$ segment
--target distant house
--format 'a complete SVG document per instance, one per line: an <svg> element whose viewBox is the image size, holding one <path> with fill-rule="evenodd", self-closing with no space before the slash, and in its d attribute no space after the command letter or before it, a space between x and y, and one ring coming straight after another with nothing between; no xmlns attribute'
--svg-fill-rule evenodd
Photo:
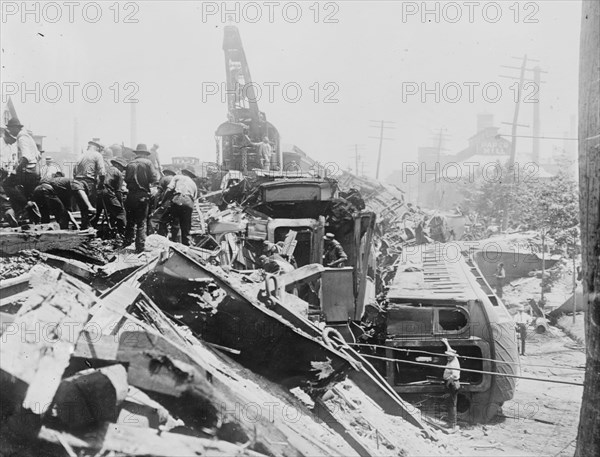
<svg viewBox="0 0 600 457"><path fill-rule="evenodd" d="M427 147L419 149L419 160L420 178L418 192L420 205L427 208L449 209L454 208L462 199L459 184L473 182L484 173L488 175L494 172L497 163L504 164L510 159L511 149L511 142L498 134L500 128L493 126L493 114L480 114L477 118L477 133L468 139L468 146L454 155L439 154L438 148ZM424 169L428 173L423 173Z"/></svg>

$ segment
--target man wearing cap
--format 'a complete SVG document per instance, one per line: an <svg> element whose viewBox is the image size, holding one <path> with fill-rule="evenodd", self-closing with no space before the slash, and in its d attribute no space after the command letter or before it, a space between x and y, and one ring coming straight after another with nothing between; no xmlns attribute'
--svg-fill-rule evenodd
<svg viewBox="0 0 600 457"><path fill-rule="evenodd" d="M116 233L124 238L126 220L125 211L123 205L123 184L124 180L123 173L127 165L126 161L121 158L112 158L106 168L106 176L103 188L98 191L97 209L106 211L108 217L112 225L116 227Z"/></svg>
<svg viewBox="0 0 600 457"><path fill-rule="evenodd" d="M41 154L34 140L20 122L18 118L14 117L7 121L4 137L6 143L10 145L17 143L17 157L18 163L16 169L16 184L22 187L19 190L23 196L16 203L19 208L23 208L40 180L40 166Z"/></svg>
<svg viewBox="0 0 600 457"><path fill-rule="evenodd" d="M169 185L176 173L174 170L167 168L162 171L163 176L160 179L157 188L157 192L154 197L157 207L151 217L152 222L157 225L157 233L162 236L167 237L169 225L174 223L171 213L171 200L166 200L162 205L161 203Z"/></svg>
<svg viewBox="0 0 600 457"><path fill-rule="evenodd" d="M336 268L341 268L345 266L345 263L348 259L348 257L340 243L336 240L334 235L331 233L327 233L324 238L324 244L325 252L323 258L324 258L323 265L327 267Z"/></svg>
<svg viewBox="0 0 600 457"><path fill-rule="evenodd" d="M159 177L155 168L149 158L150 152L145 144L138 144L135 151L136 157L132 161L128 163L125 173L125 180L128 190L128 195L125 202L126 218L126 224L125 237L123 245L128 246L135 239L136 252L140 253L144 251L146 236L146 222L148 214L149 204L151 193L150 187L157 182Z"/></svg>
<svg viewBox="0 0 600 457"><path fill-rule="evenodd" d="M81 182L90 201L96 203L97 201L97 187L103 187L106 172L104 163L104 159L101 153L103 146L94 140L88 142L88 147L75 165L74 174L74 179ZM95 209L84 209L80 208L81 214L81 228L84 229L88 228L90 224L90 213L95 212Z"/></svg>
<svg viewBox="0 0 600 457"><path fill-rule="evenodd" d="M181 231L181 242L185 245L189 245L190 241L189 237L191 230L194 202L197 197L197 187L194 181L197 177L194 168L190 166L184 168L180 174L174 176L167 187L165 193L161 199L161 205L170 198L171 200L171 214L174 221L172 228L172 240L176 241L179 235L176 225L178 224Z"/></svg>
<svg viewBox="0 0 600 457"><path fill-rule="evenodd" d="M446 338L442 338L441 340L446 346L445 354L448 358L446 366L443 374L443 378L448 396L448 400L447 404L448 408L447 412L448 416L448 423L452 430L456 430L457 402L457 394L460 387L460 364L457 357L457 352L451 348Z"/></svg>

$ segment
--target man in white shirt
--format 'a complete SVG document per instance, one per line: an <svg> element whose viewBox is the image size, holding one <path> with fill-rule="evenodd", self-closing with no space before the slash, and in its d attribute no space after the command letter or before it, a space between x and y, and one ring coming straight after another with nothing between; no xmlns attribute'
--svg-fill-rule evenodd
<svg viewBox="0 0 600 457"><path fill-rule="evenodd" d="M59 165L55 162L54 162L50 156L45 156L45 164L41 168L40 172L42 180L46 180L51 179L57 176L57 172L61 174L58 176L63 176L62 171Z"/></svg>
<svg viewBox="0 0 600 457"><path fill-rule="evenodd" d="M16 202L19 207L23 206L32 195L33 191L40 181L40 166L41 154L35 141L20 122L18 118L12 118L7 121L4 137L6 143L11 145L16 143L17 147L16 183L21 186L20 190L23 196L23 202Z"/></svg>
<svg viewBox="0 0 600 457"><path fill-rule="evenodd" d="M190 235L192 223L192 217L195 199L197 198L197 187L194 181L197 177L193 167L190 166L183 169L180 174L174 176L168 185L164 194L161 200L160 206L170 198L172 202L171 209L171 215L175 222L172 226L172 241L176 241L179 236L179 227L181 231L181 243L185 245L190 245Z"/></svg>
<svg viewBox="0 0 600 457"><path fill-rule="evenodd" d="M101 153L103 149L103 145L93 140L88 142L88 147L75 165L74 174L74 179L82 183L86 193L90 201L96 204L97 200L97 188L104 188L104 181L106 173L104 162L104 158ZM81 216L81 229L87 229L91 222L91 210L80 208Z"/></svg>
<svg viewBox="0 0 600 457"><path fill-rule="evenodd" d="M519 305L517 314L513 317L516 325L516 329L519 335L519 339L521 340L521 355L525 356L526 339L527 333L527 329L531 320L530 316L524 312L524 307L521 305Z"/></svg>
<svg viewBox="0 0 600 457"><path fill-rule="evenodd" d="M441 340L446 346L445 354L448 358L445 370L444 369L443 377L446 389L448 393L448 412L448 423L452 430L455 431L457 426L456 418L457 414L457 394L460 387L460 364L457 357L457 352L451 348L446 337Z"/></svg>

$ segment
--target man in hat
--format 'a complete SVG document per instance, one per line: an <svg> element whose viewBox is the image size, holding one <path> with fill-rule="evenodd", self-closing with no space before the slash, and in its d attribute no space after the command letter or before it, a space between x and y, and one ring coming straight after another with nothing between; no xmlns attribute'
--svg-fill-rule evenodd
<svg viewBox="0 0 600 457"><path fill-rule="evenodd" d="M57 163L53 161L52 157L48 156L45 156L45 162L42 166L40 171L41 179L49 179L53 178L57 176L64 176L60 167Z"/></svg>
<svg viewBox="0 0 600 457"><path fill-rule="evenodd" d="M281 254L281 251L278 245L267 240L263 240L263 248L262 253L268 257L269 256L276 254Z"/></svg>
<svg viewBox="0 0 600 457"><path fill-rule="evenodd" d="M171 201L171 213L174 223L172 227L172 240L177 242L178 234L177 224L181 231L181 243L188 246L190 242L189 236L191 231L192 221L192 215L194 207L194 203L197 196L197 187L194 181L197 177L194 168L190 166L184 168L180 174L174 176L167 187L165 193L161 199L161 207L169 198Z"/></svg>
<svg viewBox="0 0 600 457"><path fill-rule="evenodd" d="M443 378L445 385L448 397L447 405L448 423L452 430L455 431L457 426L456 418L457 414L457 394L460 387L460 364L457 357L457 353L449 344L447 338L442 338L441 340L446 346L445 354L447 357L447 363L443 374Z"/></svg>
<svg viewBox="0 0 600 457"><path fill-rule="evenodd" d="M327 233L324 238L324 244L325 252L323 258L324 258L323 265L327 267L336 268L341 268L345 266L345 263L348 259L348 257L344 250L342 246L335 238L334 234L330 233Z"/></svg>
<svg viewBox="0 0 600 457"><path fill-rule="evenodd" d="M506 276L506 273L504 267L504 263L500 262L497 267L495 274L496 282L496 293L499 298L503 298L503 288Z"/></svg>
<svg viewBox="0 0 600 457"><path fill-rule="evenodd" d="M4 133L5 142L10 145L17 144L17 157L16 178L15 182L17 186L21 186L18 190L22 197L13 202L20 209L22 209L33 192L40 180L40 166L41 154L35 141L20 122L18 118L15 117L8 120L6 126Z"/></svg>
<svg viewBox="0 0 600 457"><path fill-rule="evenodd" d="M157 225L157 233L162 236L167 237L168 233L169 225L174 222L171 213L171 200L166 200L161 206L161 203L169 185L176 173L174 170L167 168L162 171L163 176L160 179L157 188L157 192L153 197L156 203L156 208L151 217L152 223Z"/></svg>
<svg viewBox="0 0 600 457"><path fill-rule="evenodd" d="M125 237L125 230L126 218L123 203L123 185L124 179L123 172L125 171L127 164L125 160L121 158L112 158L106 168L106 176L103 188L98 191L98 199L96 205L99 211L104 210L111 223L116 229L116 233L122 237Z"/></svg>
<svg viewBox="0 0 600 457"><path fill-rule="evenodd" d="M97 187L103 188L106 171L104 163L104 159L101 153L103 146L95 140L88 141L88 147L75 165L74 174L74 179L78 181L83 185L89 200L95 203L97 202ZM81 214L81 228L85 229L89 227L91 214L94 210L80 208Z"/></svg>
<svg viewBox="0 0 600 457"><path fill-rule="evenodd" d="M150 187L157 182L159 177L155 168L149 158L150 152L145 144L138 144L135 151L136 157L132 161L128 163L125 173L125 180L128 190L128 195L125 202L126 218L126 224L125 237L123 245L128 246L135 239L136 252L143 252L145 247L146 233L146 222L148 214L149 204L151 193Z"/></svg>
<svg viewBox="0 0 600 457"><path fill-rule="evenodd" d="M531 320L528 314L524 312L524 306L520 304L517 308L517 313L514 317L517 332L521 341L521 355L525 355L527 331L528 326Z"/></svg>

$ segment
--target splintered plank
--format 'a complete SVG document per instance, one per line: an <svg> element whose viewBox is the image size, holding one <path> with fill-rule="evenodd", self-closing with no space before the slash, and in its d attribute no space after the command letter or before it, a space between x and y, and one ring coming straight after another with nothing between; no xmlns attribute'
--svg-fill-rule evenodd
<svg viewBox="0 0 600 457"><path fill-rule="evenodd" d="M95 296L85 285L58 270L37 265L31 271L30 284L32 288L32 293L2 335L3 342L0 346L0 377L2 381L3 395L12 410L22 409L31 411L36 415L42 415L50 405L72 353L79 335L88 316L88 310L95 301Z"/></svg>
<svg viewBox="0 0 600 457"><path fill-rule="evenodd" d="M121 455L168 456L190 456L194 455L205 456L237 456L260 457L265 455L248 449L243 446L224 441L193 437L180 434L165 432L149 428L143 428L122 424L109 423L100 429L81 437L68 433L45 427L41 428L38 437L43 440L71 448L97 450L98 454L113 453Z"/></svg>
<svg viewBox="0 0 600 457"><path fill-rule="evenodd" d="M83 231L60 230L8 229L4 229L0 231L0 255L4 256L13 255L23 250L36 250L44 252L56 249L67 250L77 248L94 237L95 233L95 229L90 229Z"/></svg>

